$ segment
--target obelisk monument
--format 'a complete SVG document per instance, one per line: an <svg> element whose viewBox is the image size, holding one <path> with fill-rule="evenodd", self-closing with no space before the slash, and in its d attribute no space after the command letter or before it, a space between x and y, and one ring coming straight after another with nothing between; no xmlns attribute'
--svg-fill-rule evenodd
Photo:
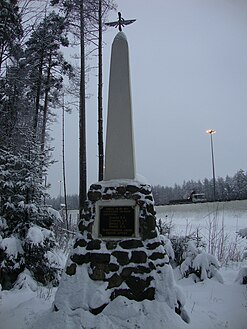
<svg viewBox="0 0 247 329"><path fill-rule="evenodd" d="M127 38L123 32L118 32L112 45L112 49L110 71L108 105L107 132L106 137L105 170L104 180L121 179L134 179L136 175L135 170L134 141L132 118L131 86L130 81L129 58L129 52Z"/></svg>
<svg viewBox="0 0 247 329"><path fill-rule="evenodd" d="M53 318L62 318L63 329L72 328L104 328L112 327L109 318L114 318L117 322L123 321L119 328L131 329L138 326L139 318L147 316L146 309L151 301L157 305L152 307L152 312L168 305L174 312L174 317L182 313L184 303L177 291L172 276L168 257L157 229L153 196L150 184L136 180L134 149L128 45L125 34L121 31L121 27L132 21L124 21L119 12L119 21L110 23L112 27L118 25L119 29L112 46L111 66L110 73L106 146L105 173L104 180L91 185L88 192L88 198L85 204L78 226L78 231L54 300L53 309L56 314ZM132 309L137 310L133 320L132 311L125 311ZM126 318L126 314L131 314L131 322Z"/></svg>

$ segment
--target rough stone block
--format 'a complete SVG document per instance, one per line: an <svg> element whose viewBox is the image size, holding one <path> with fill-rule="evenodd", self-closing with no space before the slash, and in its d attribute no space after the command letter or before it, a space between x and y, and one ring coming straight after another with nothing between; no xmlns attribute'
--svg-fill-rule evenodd
<svg viewBox="0 0 247 329"><path fill-rule="evenodd" d="M69 266L67 266L66 270L66 274L70 275L71 276L75 274L76 273L76 269L77 265L74 263L73 263Z"/></svg>
<svg viewBox="0 0 247 329"><path fill-rule="evenodd" d="M148 230L144 230L142 233L143 239L146 240L153 239L157 237L157 233L156 230L154 230L150 232Z"/></svg>
<svg viewBox="0 0 247 329"><path fill-rule="evenodd" d="M110 272L115 272L119 270L119 265L112 263L111 262L108 266L109 273Z"/></svg>
<svg viewBox="0 0 247 329"><path fill-rule="evenodd" d="M115 289L112 293L110 297L111 300L113 300L119 296L122 296L128 298L129 300L133 300L134 298L133 294L130 289Z"/></svg>
<svg viewBox="0 0 247 329"><path fill-rule="evenodd" d="M148 217L147 215L146 221L147 225L147 229L148 231L152 231L155 230L156 226L156 220L154 216L150 215Z"/></svg>
<svg viewBox="0 0 247 329"><path fill-rule="evenodd" d="M135 263L145 263L147 259L147 256L145 252L143 251L132 251L132 255L130 260L131 264L132 262Z"/></svg>
<svg viewBox="0 0 247 329"><path fill-rule="evenodd" d="M145 299L152 300L156 299L155 298L155 288L151 287L146 288L148 289L142 290L142 288L147 284L144 282L142 287L139 289L135 291L134 291L130 289L115 289L113 293L111 295L111 300L112 300L119 296L123 296L131 300L142 301Z"/></svg>
<svg viewBox="0 0 247 329"><path fill-rule="evenodd" d="M130 240L125 240L120 242L119 245L124 249L135 249L141 247L143 247L143 242L140 240L136 239L132 239Z"/></svg>
<svg viewBox="0 0 247 329"><path fill-rule="evenodd" d="M92 271L92 273L89 273L89 277L93 280L98 281L104 281L106 276L104 269L104 267L99 265L95 266Z"/></svg>
<svg viewBox="0 0 247 329"><path fill-rule="evenodd" d="M110 277L107 289L109 289L113 288L118 287L122 284L123 280L123 278L117 274L115 274L117 273L113 274L111 278Z"/></svg>
<svg viewBox="0 0 247 329"><path fill-rule="evenodd" d="M83 221L89 221L91 218L91 214L88 210L88 212L84 213L83 212L80 219Z"/></svg>
<svg viewBox="0 0 247 329"><path fill-rule="evenodd" d="M154 260L160 259L164 259L165 255L164 253L158 252L153 252L155 253L151 253L153 254L149 256L149 259Z"/></svg>
<svg viewBox="0 0 247 329"><path fill-rule="evenodd" d="M153 250L157 248L161 245L160 242L155 242L151 243L147 243L147 247L149 250Z"/></svg>
<svg viewBox="0 0 247 329"><path fill-rule="evenodd" d="M139 294L144 291L145 288L147 288L148 284L146 280L136 277L130 276L132 277L127 278L125 281L127 285L131 290L132 291L134 296Z"/></svg>
<svg viewBox="0 0 247 329"><path fill-rule="evenodd" d="M138 265L135 269L134 267L133 273L138 274L148 274L153 270L149 267Z"/></svg>
<svg viewBox="0 0 247 329"><path fill-rule="evenodd" d="M146 201L141 200L137 200L137 203L140 207L142 209L146 203L144 202Z"/></svg>
<svg viewBox="0 0 247 329"><path fill-rule="evenodd" d="M120 275L121 275L121 277L125 279L129 277L135 270L135 268L133 267L125 267L122 271Z"/></svg>
<svg viewBox="0 0 247 329"><path fill-rule="evenodd" d="M109 264L110 262L110 254L102 253L91 253L90 258L92 263L95 264Z"/></svg>
<svg viewBox="0 0 247 329"><path fill-rule="evenodd" d="M124 186L120 186L116 188L118 194L123 195L126 193L126 187Z"/></svg>
<svg viewBox="0 0 247 329"><path fill-rule="evenodd" d="M153 262L149 262L148 264L150 269L153 270L157 269L156 268L156 267Z"/></svg>
<svg viewBox="0 0 247 329"><path fill-rule="evenodd" d="M102 195L100 191L89 191L88 194L88 199L93 202L95 202L101 199Z"/></svg>
<svg viewBox="0 0 247 329"><path fill-rule="evenodd" d="M115 272L119 270L119 265L113 263L107 264L108 263L103 263L99 264L91 263L90 266L92 270L96 268L97 267L99 268L107 274L109 274L111 272Z"/></svg>
<svg viewBox="0 0 247 329"><path fill-rule="evenodd" d="M139 192L142 194L147 195L151 194L151 191L150 190L145 188L141 188Z"/></svg>
<svg viewBox="0 0 247 329"><path fill-rule="evenodd" d="M92 222L88 224L87 228L88 232L92 233L93 223L94 222Z"/></svg>
<svg viewBox="0 0 247 329"><path fill-rule="evenodd" d="M155 289L154 287L150 287L146 289L143 293L143 300L145 299L150 300L154 300L155 298Z"/></svg>
<svg viewBox="0 0 247 329"><path fill-rule="evenodd" d="M113 252L112 253L112 254L117 260L119 264L123 266L124 265L125 265L129 264L130 260L129 259L128 252L120 251L115 251Z"/></svg>
<svg viewBox="0 0 247 329"><path fill-rule="evenodd" d="M147 207L147 211L153 215L157 214L156 213L155 209L154 208L153 204L148 204ZM147 198L148 198L148 196L144 197Z"/></svg>
<svg viewBox="0 0 247 329"><path fill-rule="evenodd" d="M99 190L103 187L99 184L93 184L90 186L90 190Z"/></svg>
<svg viewBox="0 0 247 329"><path fill-rule="evenodd" d="M139 194L133 194L132 197L135 201L139 201L137 200L141 199L141 195Z"/></svg>
<svg viewBox="0 0 247 329"><path fill-rule="evenodd" d="M76 263L77 265L81 265L85 263L89 263L90 259L90 253L89 255L88 253L84 255L80 254L75 254L70 257L72 261Z"/></svg>
<svg viewBox="0 0 247 329"><path fill-rule="evenodd" d="M116 249L117 245L117 241L107 241L106 243L106 247L108 250L112 250Z"/></svg>
<svg viewBox="0 0 247 329"><path fill-rule="evenodd" d="M97 239L89 241L86 247L87 250L100 250L101 246L101 240Z"/></svg>
<svg viewBox="0 0 247 329"><path fill-rule="evenodd" d="M133 194L140 191L140 188L138 186L132 185L127 185L126 188L127 191Z"/></svg>
<svg viewBox="0 0 247 329"><path fill-rule="evenodd" d="M102 193L106 194L109 193L107 194L112 194L112 192L116 189L113 187L105 187L104 192Z"/></svg>
<svg viewBox="0 0 247 329"><path fill-rule="evenodd" d="M104 194L102 197L103 200L111 200L112 199L112 195L110 194Z"/></svg>
<svg viewBox="0 0 247 329"><path fill-rule="evenodd" d="M83 239L79 239L78 241L77 239L74 245L74 249L78 247L77 246L81 247L85 247L87 245L87 241Z"/></svg>

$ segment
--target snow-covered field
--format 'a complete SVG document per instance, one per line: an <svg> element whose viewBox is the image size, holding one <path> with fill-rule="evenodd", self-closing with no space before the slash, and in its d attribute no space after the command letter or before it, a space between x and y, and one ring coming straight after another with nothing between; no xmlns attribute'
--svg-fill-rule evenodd
<svg viewBox="0 0 247 329"><path fill-rule="evenodd" d="M174 228L173 233L182 234L189 234L194 230L198 228L201 233L206 237L210 227L214 224L216 229L220 229L223 223L225 234L231 235L231 237L235 238L235 234L238 230L247 226L247 200L236 200L238 201L204 203L160 206L156 207L156 218L163 218L167 221L172 221Z"/></svg>
<svg viewBox="0 0 247 329"><path fill-rule="evenodd" d="M215 255L220 261L227 262L228 258L233 258L234 254L236 259L240 259L247 244L246 240L241 238L237 233L238 231L247 227L247 200L237 200L237 201L206 203L160 206L156 207L157 214L156 215L157 219L161 218L163 220L171 227L171 235L176 235L180 236L197 234L202 237L203 241L207 244L206 251ZM224 261L220 258L224 255Z"/></svg>
<svg viewBox="0 0 247 329"><path fill-rule="evenodd" d="M72 325L64 327L62 322L56 322L56 315L51 310L56 289L49 289L26 284L21 290L1 291L0 296L0 329L43 329L50 327L52 321L53 328L80 329L84 328L89 329L95 328L110 329L126 328L159 329L173 329L178 328L199 329L247 329L247 285L241 285L235 281L239 270L243 267L247 267L247 261L243 260L236 262L228 261L219 271L225 283L220 283L214 279L196 283L190 278L179 280L179 276L175 269L174 274L177 284L182 290L186 299L185 307L190 318L190 323L186 324L178 316L174 321L174 313L167 307L157 311L158 303L149 301L138 303L122 298L117 298L115 303L110 310L105 309L100 315L73 314L77 316L84 316L88 326L83 327L75 325L76 321L67 321ZM172 222L172 233L187 234L198 229L207 242L212 238L211 231L219 230L219 234L214 239L218 239L220 235L225 234L225 244L239 243L240 254L247 245L247 239L236 240L236 231L247 226L247 201L237 201L225 203L170 206L157 207L157 217ZM224 230L221 229L224 223Z"/></svg>

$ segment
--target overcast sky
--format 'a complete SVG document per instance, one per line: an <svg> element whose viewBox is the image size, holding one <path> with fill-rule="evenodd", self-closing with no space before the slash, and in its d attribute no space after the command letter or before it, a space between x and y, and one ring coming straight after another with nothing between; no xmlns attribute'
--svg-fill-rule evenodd
<svg viewBox="0 0 247 329"><path fill-rule="evenodd" d="M160 0L148 1L138 0L117 0L118 9L126 20L134 18L138 21L124 29L129 44L131 72L132 96L137 173L146 177L150 184L157 185L172 186L191 179L196 180L211 179L212 173L210 137L205 131L210 128L218 131L213 137L214 144L216 177L232 176L240 169L247 170L247 33L247 0ZM86 104L87 119L88 185L97 181L97 86L96 73L92 71L86 92L91 95ZM66 116L66 160L67 190L68 194L78 193L78 114L75 110L72 114ZM58 117L58 123L52 126L55 150L54 158L60 161L50 169L48 179L52 186L49 192L56 197L59 193L59 182L62 176L61 157L61 123ZM115 28L109 28L104 34L104 109L106 118L109 70L111 44L117 32ZM117 13L112 12L109 17L109 21L117 19Z"/></svg>

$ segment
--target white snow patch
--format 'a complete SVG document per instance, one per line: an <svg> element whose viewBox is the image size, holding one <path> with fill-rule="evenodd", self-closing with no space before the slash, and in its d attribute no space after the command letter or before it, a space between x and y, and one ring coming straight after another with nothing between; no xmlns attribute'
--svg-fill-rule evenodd
<svg viewBox="0 0 247 329"><path fill-rule="evenodd" d="M52 235L54 234L51 231L41 227L37 226L33 226L29 228L28 233L27 231L26 241L32 245L43 245L44 241Z"/></svg>
<svg viewBox="0 0 247 329"><path fill-rule="evenodd" d="M16 282L14 286L15 289L21 289L26 288L24 289L29 289L34 292L37 291L38 287L37 283L32 277L30 272L26 269L18 276L18 277Z"/></svg>
<svg viewBox="0 0 247 329"><path fill-rule="evenodd" d="M138 329L148 329L152 328L159 329L199 329L245 329L247 320L247 298L246 287L235 282L236 275L241 267L246 267L246 262L244 263L233 263L228 266L221 269L220 271L225 283L221 284L214 280L209 280L195 284L190 278L180 280L176 283L185 296L186 302L186 308L189 314L191 322L187 324L181 320L179 316L174 318L174 311L165 303L157 301L146 301L139 303L120 297L111 302L111 306L104 309L102 313L96 316L85 310L81 309L76 309L72 311L67 309L57 312L52 311L52 304L56 290L49 291L49 289L44 288L34 292L28 288L24 288L20 290L2 291L2 299L0 299L0 317L1 329L76 329L80 328L91 329ZM75 294L80 294L79 287L84 282L78 282L78 290Z"/></svg>
<svg viewBox="0 0 247 329"><path fill-rule="evenodd" d="M111 302L100 314L95 316L81 307L72 310L65 307L57 312L53 312L53 302L56 289L51 290L44 288L34 292L28 287L24 287L20 290L2 291L2 299L0 299L0 323L1 329L88 329L148 329L152 328L161 329L246 329L247 317L247 296L246 285L242 285L235 281L240 270L247 267L247 262L231 263L219 269L220 274L224 280L224 285L213 279L195 283L191 277L180 279L178 274L176 284L178 288L174 296L170 298L171 304L177 295L182 300L179 294L180 289L185 297L187 310L190 317L190 325L183 322L179 316L174 316L174 311L163 301L144 301L139 303L120 297ZM101 298L102 289L100 285L89 285L89 281L83 272L78 281L73 283L71 297L76 305L85 298L90 298L90 289L98 289L97 295ZM236 215L237 213L239 228L246 228L246 216L241 216L240 212L225 212L225 219L226 231L235 234L236 230ZM195 222L196 226L205 224L205 218L190 210L191 220ZM180 212L181 217L179 220L174 214L174 222L179 225L182 221L186 223L186 219L190 218L187 213ZM88 285L86 296L81 296L81 285ZM95 300L90 301L94 306ZM60 300L64 297L61 293Z"/></svg>
<svg viewBox="0 0 247 329"><path fill-rule="evenodd" d="M114 179L106 181L100 181L99 184L103 186L110 187L114 187L124 185L135 185L139 186L141 184L149 185L146 178L145 177L140 175L136 175L135 179Z"/></svg>
<svg viewBox="0 0 247 329"><path fill-rule="evenodd" d="M63 220L59 212L59 211L56 210L51 207L47 207L46 209L49 214L56 220L59 222L63 222Z"/></svg>
<svg viewBox="0 0 247 329"><path fill-rule="evenodd" d="M162 235L160 235L160 239L162 242L167 255L168 255L170 259L174 260L175 255L174 252L171 242L166 236Z"/></svg>
<svg viewBox="0 0 247 329"><path fill-rule="evenodd" d="M22 247L21 242L20 240L13 236L11 237L2 239L1 243L0 241L0 246L8 255L10 257L16 258L18 254L23 254L23 252L24 252Z"/></svg>

